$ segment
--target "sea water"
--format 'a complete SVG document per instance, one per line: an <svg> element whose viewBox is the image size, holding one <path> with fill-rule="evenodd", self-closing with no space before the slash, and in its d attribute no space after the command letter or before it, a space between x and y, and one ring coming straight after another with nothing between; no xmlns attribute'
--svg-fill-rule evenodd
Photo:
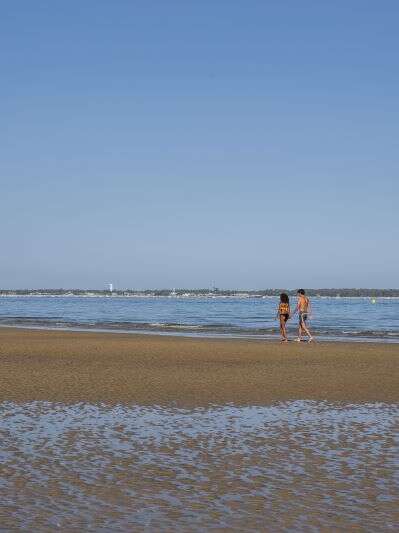
<svg viewBox="0 0 399 533"><path fill-rule="evenodd" d="M128 297L24 296L8 296L0 298L0 325L25 327L85 329L212 336L227 336L273 338L278 335L278 324L276 317L278 299L273 297L259 298L221 297ZM309 325L313 333L322 339L347 340L368 340L390 342L399 342L399 298L336 298L320 297L311 299L313 311ZM295 335L297 327L297 317L288 322L288 334ZM296 304L293 298L292 307Z"/></svg>

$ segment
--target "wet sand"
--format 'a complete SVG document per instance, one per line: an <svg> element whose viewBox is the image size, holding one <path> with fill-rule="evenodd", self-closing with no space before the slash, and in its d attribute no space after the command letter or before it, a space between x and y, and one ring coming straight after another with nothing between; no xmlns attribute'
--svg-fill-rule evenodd
<svg viewBox="0 0 399 533"><path fill-rule="evenodd" d="M54 331L44 331L0 328L0 401L27 401L42 400L67 403L80 402L132 403L147 405L202 406L212 404L262 405L292 399L325 400L337 402L397 402L399 398L399 345L389 344L349 343L282 344L255 340L209 339L140 335Z"/></svg>
<svg viewBox="0 0 399 533"><path fill-rule="evenodd" d="M399 406L384 404L339 405L325 402L294 401L254 407L225 406L189 409L149 406L74 404L69 405L44 402L17 403L7 402L1 408L0 440L0 531L64 532L81 531L95 533L99 531L192 532L216 531L251 532L277 531L372 532L399 531L396 436L398 432Z"/></svg>

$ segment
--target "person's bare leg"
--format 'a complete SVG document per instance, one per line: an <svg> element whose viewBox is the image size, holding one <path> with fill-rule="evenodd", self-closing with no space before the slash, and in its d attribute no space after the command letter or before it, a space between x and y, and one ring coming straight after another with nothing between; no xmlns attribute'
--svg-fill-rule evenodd
<svg viewBox="0 0 399 533"><path fill-rule="evenodd" d="M302 328L305 333L309 338L308 342L312 342L313 341L313 337L310 332L307 326L306 325L305 321L302 321Z"/></svg>
<svg viewBox="0 0 399 533"><path fill-rule="evenodd" d="M299 342L301 341L302 333L302 321L299 322L298 333L298 339L297 337L296 341Z"/></svg>
<svg viewBox="0 0 399 533"><path fill-rule="evenodd" d="M280 317L280 331L282 338L282 342L287 342L288 340L287 336L286 329L285 319L281 316Z"/></svg>

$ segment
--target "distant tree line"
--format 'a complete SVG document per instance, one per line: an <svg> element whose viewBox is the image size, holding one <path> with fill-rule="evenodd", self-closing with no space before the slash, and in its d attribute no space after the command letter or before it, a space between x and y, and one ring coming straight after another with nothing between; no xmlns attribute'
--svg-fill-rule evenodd
<svg viewBox="0 0 399 533"><path fill-rule="evenodd" d="M110 290L87 289L46 289L28 289L0 290L0 295L4 296L11 295L16 295L20 296L29 295L38 295L51 296L68 295L83 296L87 295L100 296L175 296L181 296L185 295L200 296L210 295L215 296L249 296L253 297L274 296L278 296L281 292L285 292L292 296L296 294L296 289L269 289L253 290L231 289L205 288L195 289L181 288L172 290L170 289L150 289L142 290L128 289L109 291ZM354 288L308 289L304 288L309 296L346 297L399 297L399 289L376 289Z"/></svg>

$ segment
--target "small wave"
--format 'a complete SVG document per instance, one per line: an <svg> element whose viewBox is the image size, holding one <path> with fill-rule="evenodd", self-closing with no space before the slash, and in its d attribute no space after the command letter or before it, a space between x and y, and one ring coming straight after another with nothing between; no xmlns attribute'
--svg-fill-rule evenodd
<svg viewBox="0 0 399 533"><path fill-rule="evenodd" d="M169 323L148 323L150 324L145 324L145 326L149 326L157 328L174 329L172 328L179 329L201 329L204 327L200 325L187 324Z"/></svg>
<svg viewBox="0 0 399 533"><path fill-rule="evenodd" d="M255 337L263 337L276 336L279 332L277 325L264 327L226 323L195 323L161 322L117 321L110 320L96 321L91 320L81 321L59 317L11 316L2 316L0 320L0 326L7 326L50 329L75 329L136 332L169 333L183 333L201 335ZM388 339L392 342L399 341L399 331L387 330L360 330L339 328L329 329L323 328L311 328L314 335L327 339L370 339L381 340ZM288 330L290 334L294 330L291 325Z"/></svg>

